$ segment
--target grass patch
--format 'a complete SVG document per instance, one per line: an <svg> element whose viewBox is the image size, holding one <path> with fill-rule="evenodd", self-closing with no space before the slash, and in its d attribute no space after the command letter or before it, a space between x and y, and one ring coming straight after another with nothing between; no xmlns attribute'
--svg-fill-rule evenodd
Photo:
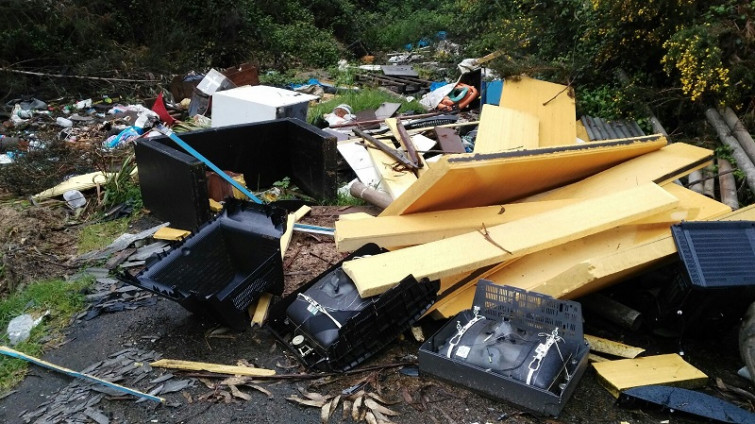
<svg viewBox="0 0 755 424"><path fill-rule="evenodd" d="M127 232L130 218L122 218L120 219L93 224L86 226L81 230L79 238L78 251L79 254L100 249L106 246L119 236Z"/></svg>
<svg viewBox="0 0 755 424"><path fill-rule="evenodd" d="M32 331L29 339L16 345L13 349L35 356L39 356L43 350L42 338L54 340L69 323L72 316L82 310L85 305L84 289L92 284L93 280L89 278L70 282L59 280L40 281L31 284L24 289L0 301L0 327L3 331L0 337L2 344L8 345L9 341L6 330L9 322L15 317L28 312L35 318L42 315L48 309L51 313L37 326ZM0 392L8 390L23 379L27 368L27 363L21 360L0 356Z"/></svg>
<svg viewBox="0 0 755 424"><path fill-rule="evenodd" d="M398 103L402 104L399 113L410 111L414 111L418 113L424 113L424 109L416 100L411 102L402 101L400 98L380 90L372 89L363 89L365 90L347 92L328 101L319 104L309 109L308 122L314 123L325 114L332 112L335 107L341 104L348 104L354 113L364 110L376 110L383 102Z"/></svg>

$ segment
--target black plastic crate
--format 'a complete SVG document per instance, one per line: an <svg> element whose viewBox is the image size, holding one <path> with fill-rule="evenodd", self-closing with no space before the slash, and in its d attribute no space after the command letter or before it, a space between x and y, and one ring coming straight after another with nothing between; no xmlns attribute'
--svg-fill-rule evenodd
<svg viewBox="0 0 755 424"><path fill-rule="evenodd" d="M654 313L660 326L675 335L702 336L714 336L736 324L743 315L746 309L755 299L755 221L712 221L708 222L685 222L671 226L672 233L682 263L675 278L659 292L657 309Z"/></svg>
<svg viewBox="0 0 755 424"><path fill-rule="evenodd" d="M250 321L247 309L262 293L282 294L283 288L283 274L279 240L285 230L286 214L283 210L269 206L242 202L229 201L224 212L200 228L198 232L167 253L155 257L149 261L146 268L134 277L125 272L120 275L128 283L153 292L179 303L190 311L208 316L228 326L238 329L245 329Z"/></svg>
<svg viewBox="0 0 755 424"><path fill-rule="evenodd" d="M419 372L457 384L491 397L508 401L540 414L558 416L586 369L589 347L583 338L581 306L577 302L554 299L548 296L507 286L500 286L485 280L479 280L472 310L462 311L425 342L419 349Z"/></svg>
<svg viewBox="0 0 755 424"><path fill-rule="evenodd" d="M378 254L385 251L374 244L367 244L273 306L269 315L268 327L277 338L296 355L299 360L308 367L332 371L343 371L353 368L381 350L419 319L436 300L439 283L426 280L418 281L409 275L395 287L380 295L362 299L359 295L353 282L341 269L342 262L362 256Z"/></svg>

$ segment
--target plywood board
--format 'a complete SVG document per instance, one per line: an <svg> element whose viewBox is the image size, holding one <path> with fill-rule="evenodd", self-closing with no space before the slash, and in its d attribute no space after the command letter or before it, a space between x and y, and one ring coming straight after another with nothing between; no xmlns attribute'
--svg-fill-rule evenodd
<svg viewBox="0 0 755 424"><path fill-rule="evenodd" d="M619 342L595 336L584 334L584 337L590 346L590 351L598 352L611 355L629 359L635 358L641 353L645 352L645 349L624 344Z"/></svg>
<svg viewBox="0 0 755 424"><path fill-rule="evenodd" d="M617 399L621 391L634 387L653 385L668 385L693 389L704 387L707 382L707 375L687 362L677 354L667 354L631 359L592 363L602 384Z"/></svg>
<svg viewBox="0 0 755 424"><path fill-rule="evenodd" d="M517 149L533 149L539 147L539 122L536 116L516 110L487 104L482 109L477 135L475 139L474 153L497 153Z"/></svg>
<svg viewBox="0 0 755 424"><path fill-rule="evenodd" d="M573 144L576 136L576 111L574 91L571 87L522 76L521 78L505 78L499 106L517 110L537 117L539 121L539 145L543 147Z"/></svg>
<svg viewBox="0 0 755 424"><path fill-rule="evenodd" d="M478 276L503 285L509 285L559 298L573 298L596 291L652 265L670 258L676 251L670 232L670 225L683 220L691 221L716 219L732 211L726 205L672 183L668 183L663 188L680 201L674 208L631 223L523 257L515 262L501 264ZM459 289L436 302L433 308L437 309L436 317L450 317L465 309L470 309L473 299L476 279L455 284Z"/></svg>
<svg viewBox="0 0 755 424"><path fill-rule="evenodd" d="M602 172L566 186L524 198L519 201L552 200L570 198L585 198L601 194L618 188L631 186L647 181L652 181L661 185L687 175L696 169L700 169L712 163L713 151L685 143L672 143L662 149L646 154L610 168Z"/></svg>
<svg viewBox="0 0 755 424"><path fill-rule="evenodd" d="M576 145L556 148L538 149L492 154L465 154L444 156L380 214L382 216L505 204L514 200L573 182L607 169L627 160L658 150L667 144L666 139L660 136L649 136L636 139ZM710 156L712 152L706 150Z"/></svg>
<svg viewBox="0 0 755 424"><path fill-rule="evenodd" d="M343 269L354 282L361 296L368 297L382 293L410 274L417 278L437 279L520 257L524 255L606 230L671 208L678 203L677 199L655 184L646 184L631 189L592 199L588 199L556 209L492 227L430 243L350 261L343 263Z"/></svg>
<svg viewBox="0 0 755 424"><path fill-rule="evenodd" d="M163 227L158 229L153 236L154 239L163 240L174 241L178 241L183 239L191 234L191 232L187 230L180 229L168 227Z"/></svg>
<svg viewBox="0 0 755 424"><path fill-rule="evenodd" d="M417 181L417 177L410 171L396 170L397 162L385 153L375 148L368 148L367 151L371 158L374 167L380 178L380 187L394 199L398 198L402 194ZM383 142L388 146L393 147L391 143Z"/></svg>
<svg viewBox="0 0 755 424"><path fill-rule="evenodd" d="M338 250L342 252L353 251L367 243L375 243L382 247L393 248L417 245L439 240L479 229L483 224L488 227L512 221L573 203L578 200L566 199L554 201L517 203L504 205L421 213L397 216L382 216L364 220L340 219L335 224L335 239Z"/></svg>

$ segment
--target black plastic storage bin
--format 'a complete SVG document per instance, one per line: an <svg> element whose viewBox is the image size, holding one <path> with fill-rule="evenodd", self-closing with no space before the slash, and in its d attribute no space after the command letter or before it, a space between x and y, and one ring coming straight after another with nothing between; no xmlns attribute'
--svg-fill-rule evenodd
<svg viewBox="0 0 755 424"><path fill-rule="evenodd" d="M178 134L181 139L222 170L242 173L248 187L252 190L269 187L275 182L289 176L292 182L307 194L319 200L336 198L337 184L336 166L337 154L335 137L315 127L297 119L287 118L269 121L201 130ZM205 171L209 169L201 162L188 155L182 148L165 135L136 141L135 150L136 161L139 168L140 187L145 207L159 219L170 222L173 227L195 230L209 218L209 200Z"/></svg>
<svg viewBox="0 0 755 424"><path fill-rule="evenodd" d="M409 275L396 286L380 295L364 299L360 298L353 282L341 269L343 262L361 256L374 255L386 251L373 244L368 244L359 249L340 262L274 305L269 314L268 326L274 335L308 367L331 371L343 371L353 368L381 350L419 319L436 300L439 283L425 279L418 281Z"/></svg>
<svg viewBox="0 0 755 424"><path fill-rule="evenodd" d="M472 310L462 311L425 342L419 349L419 369L422 374L430 375L497 399L505 400L540 414L558 416L587 367L589 348L583 337L581 306L577 302L554 299L548 296L507 286L500 286L485 280L479 280L477 287Z"/></svg>
<svg viewBox="0 0 755 424"><path fill-rule="evenodd" d="M755 221L713 221L709 222L683 222L670 227L682 264L676 278L661 290L658 297L657 318L659 324L679 335L710 337L730 328L739 321L748 307L755 299Z"/></svg>
<svg viewBox="0 0 755 424"><path fill-rule="evenodd" d="M280 246L280 238L285 230L286 214L284 210L265 205L259 205L246 202L229 201L223 213L200 228L198 232L170 251L149 260L145 269L134 277L124 271L120 277L127 282L177 302L190 311L208 316L230 327L241 330L247 327L250 321L247 308L264 292L280 295L283 290L283 273Z"/></svg>

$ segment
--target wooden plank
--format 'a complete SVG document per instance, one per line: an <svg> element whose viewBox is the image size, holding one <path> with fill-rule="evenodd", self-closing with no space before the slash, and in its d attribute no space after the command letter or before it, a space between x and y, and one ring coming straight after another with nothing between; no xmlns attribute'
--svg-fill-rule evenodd
<svg viewBox="0 0 755 424"><path fill-rule="evenodd" d="M397 162L385 153L375 148L368 148L367 151L371 158L374 167L380 177L380 185L393 199L397 198L410 188L417 180L417 177L410 171L393 170ZM384 142L387 146L394 147L392 143Z"/></svg>
<svg viewBox="0 0 755 424"><path fill-rule="evenodd" d="M475 140L474 153L497 153L517 149L533 149L539 147L539 122L537 117L527 113L512 109L486 104L482 109L477 136Z"/></svg>
<svg viewBox="0 0 755 424"><path fill-rule="evenodd" d="M249 312L251 316L251 326L262 326L265 322L267 318L269 309L273 296L269 293L262 293L257 300L249 308Z"/></svg>
<svg viewBox="0 0 755 424"><path fill-rule="evenodd" d="M581 121L582 120L578 120L575 122L576 130L576 137L586 142L590 141L590 139L586 129L584 125Z"/></svg>
<svg viewBox="0 0 755 424"><path fill-rule="evenodd" d="M576 200L568 199L554 201L519 203L504 205L421 213L397 216L382 216L369 219L354 220L349 217L345 219L341 217L335 224L335 239L338 251L352 251L367 243L375 243L382 247L391 248L410 246L428 243L479 229L482 222L488 227L509 222L535 214L558 208L576 202Z"/></svg>
<svg viewBox="0 0 755 424"><path fill-rule="evenodd" d="M271 376L276 374L275 370L251 367L226 365L211 363L189 361L166 359L162 359L149 364L153 367L194 371L205 371L222 374L250 376L262 377L267 376Z"/></svg>
<svg viewBox="0 0 755 424"><path fill-rule="evenodd" d="M361 296L368 297L382 293L410 274L417 278L435 279L461 273L515 258L589 235L672 208L679 201L655 184L647 184L631 189L592 199L588 199L556 209L488 228L481 226L480 230L421 245L343 263L343 269L354 282Z"/></svg>
<svg viewBox="0 0 755 424"><path fill-rule="evenodd" d="M632 186L642 182L651 181L661 185L682 177L697 169L701 169L712 163L713 154L711 150L684 143L673 143L661 149L628 161L569 185L520 199L520 201L550 200L570 198L586 198L619 188Z"/></svg>
<svg viewBox="0 0 755 424"><path fill-rule="evenodd" d="M162 227L155 232L153 236L154 239L163 240L174 241L178 241L183 239L191 234L191 232L187 230L180 229L168 227Z"/></svg>
<svg viewBox="0 0 755 424"><path fill-rule="evenodd" d="M566 86L522 76L521 78L505 78L499 106L516 110L536 116L539 121L539 145L542 147L574 144L576 135L576 114L575 97L572 89Z"/></svg>
<svg viewBox="0 0 755 424"><path fill-rule="evenodd" d="M409 151L413 151L416 155L419 168L416 174L420 175L425 172L428 168L422 155L418 151L422 150L417 148L411 136L409 136L409 143L413 143L411 146L407 146L404 139L401 135L399 128L399 122L397 118L389 118L384 121L397 141L398 141L408 159L412 160L412 156ZM402 131L407 135L405 127Z"/></svg>
<svg viewBox="0 0 755 424"><path fill-rule="evenodd" d="M668 183L662 187L679 200L679 204L672 209L613 229L528 255L515 262L500 264L477 277L560 298L575 298L598 290L669 258L677 252L670 234L670 225L683 220L711 220L725 215L731 210L719 202L672 183ZM433 307L436 311L435 317L451 317L462 310L470 308L474 296L475 280L456 282L458 290L439 300Z"/></svg>
<svg viewBox="0 0 755 424"><path fill-rule="evenodd" d="M621 391L634 387L653 385L669 385L691 389L705 387L708 377L701 371L685 361L679 354L667 354L631 359L592 363L602 384L617 399Z"/></svg>
<svg viewBox="0 0 755 424"><path fill-rule="evenodd" d="M288 214L287 219L286 230L283 234L280 239L280 243L281 257L284 257L290 243L293 233L295 223L298 221L311 211L311 207L304 205L296 211L292 213Z"/></svg>
<svg viewBox="0 0 755 424"><path fill-rule="evenodd" d="M591 351L603 353L629 359L635 358L641 353L645 352L645 349L628 345L622 343L599 337L586 334L584 334L584 337L589 344Z"/></svg>
<svg viewBox="0 0 755 424"><path fill-rule="evenodd" d="M648 136L635 139L520 151L484 155L474 154L446 155L438 161L386 209L382 212L381 216L505 204L514 200L569 183L605 170L624 161L658 150L667 144L666 139L659 136ZM706 150L710 156L712 152Z"/></svg>

